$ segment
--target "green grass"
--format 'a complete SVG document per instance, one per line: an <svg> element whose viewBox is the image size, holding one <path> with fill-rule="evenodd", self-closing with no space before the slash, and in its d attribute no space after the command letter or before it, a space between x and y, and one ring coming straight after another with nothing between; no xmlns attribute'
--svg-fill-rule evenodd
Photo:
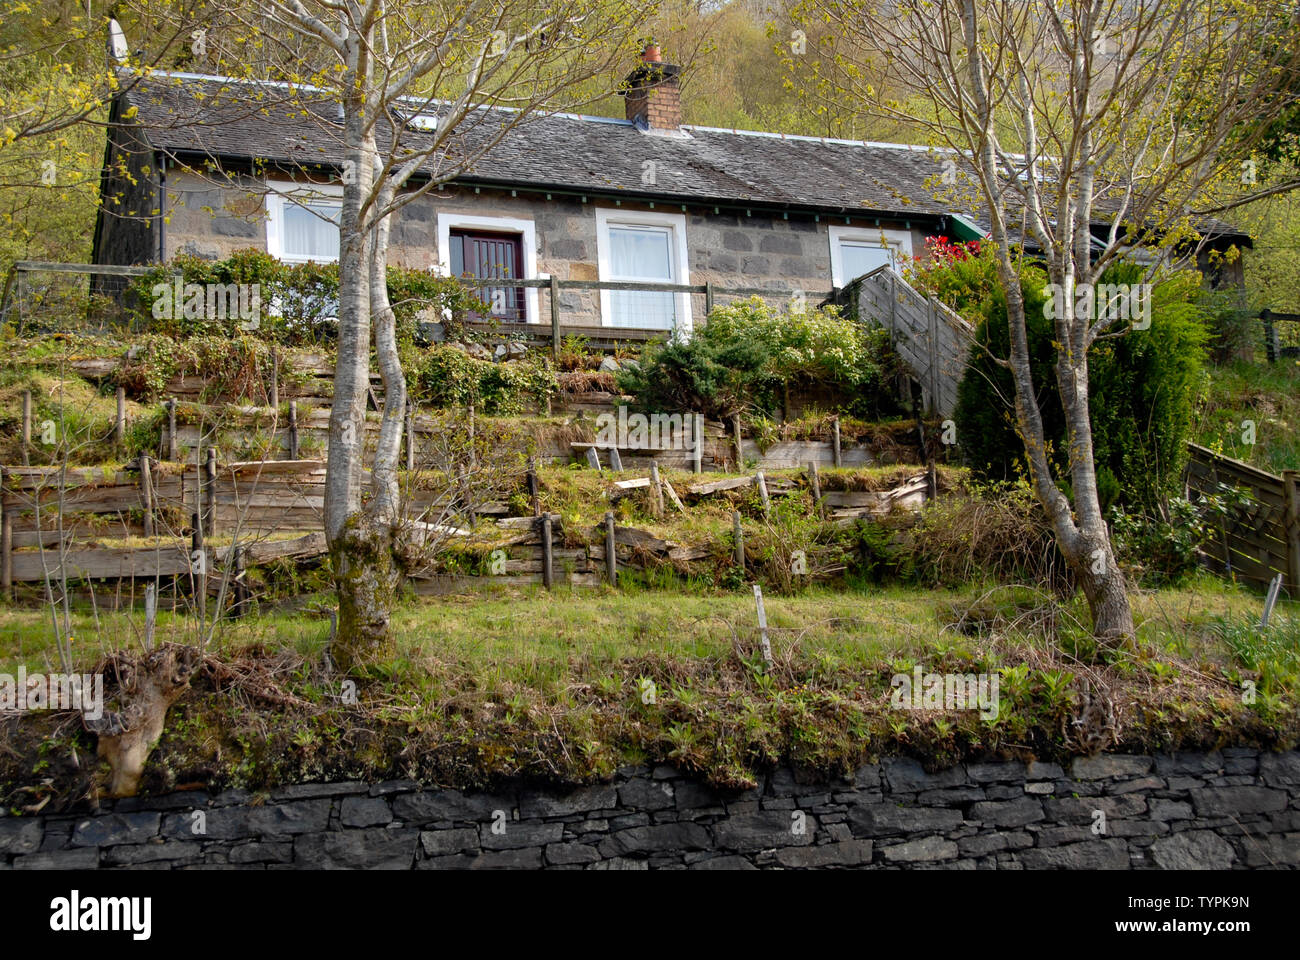
<svg viewBox="0 0 1300 960"><path fill-rule="evenodd" d="M1193 436L1194 442L1220 453L1246 462L1273 473L1300 468L1300 361L1288 357L1274 364L1242 361L1208 368L1208 376L1198 406ZM1250 438L1242 424L1247 421L1254 421L1254 444L1244 442Z"/></svg>
<svg viewBox="0 0 1300 960"><path fill-rule="evenodd" d="M1132 650L1105 654L1090 647L1081 602L1058 603L1031 587L806 592L765 598L773 660L763 663L752 594L745 592L508 591L405 602L394 615L399 654L358 679L357 703L342 702L343 680L323 662L329 625L323 614L273 613L222 628L210 667L175 708L147 773L146 789L162 790L193 781L254 788L321 777L398 777L471 786L515 775L584 782L628 762L670 761L722 785L752 784L756 771L784 761L826 772L848 769L865 758L904 751L934 761L1028 750L1059 757L1088 748L1074 722L1086 698L1104 690L1121 722L1108 736L1121 748L1147 750L1229 743L1292 743L1296 736L1296 668L1275 647L1290 651L1300 633L1300 611L1288 605L1277 611L1278 639L1254 660L1246 646L1258 599L1209 579L1180 588L1134 596L1140 635ZM93 742L76 727L47 717L12 727L14 750L0 761L0 786L28 782L31 756L53 757L52 790L65 797L89 788ZM890 710L890 678L919 664L926 672L997 673L1003 678L1002 713L992 722L973 712ZM38 610L8 609L0 617L0 671L51 669L56 661L50 620ZM81 610L74 620L76 666L85 670L115 647L138 647L139 615ZM192 642L194 625L182 615L162 614L158 639ZM1258 701L1244 704L1240 691L1244 679L1258 679Z"/></svg>

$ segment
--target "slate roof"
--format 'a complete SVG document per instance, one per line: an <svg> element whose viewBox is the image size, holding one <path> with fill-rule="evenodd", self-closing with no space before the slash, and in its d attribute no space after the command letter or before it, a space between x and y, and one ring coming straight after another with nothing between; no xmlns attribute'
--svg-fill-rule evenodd
<svg viewBox="0 0 1300 960"><path fill-rule="evenodd" d="M453 177L456 183L620 195L679 202L889 216L895 219L935 219L958 213L982 232L988 219L980 212L937 200L934 192L943 170L944 154L924 147L816 138L688 126L676 135L643 132L627 120L566 114L533 115L502 136L507 111L486 108L465 119L450 140L447 159L433 158L423 168L432 175L442 163L455 163L455 154L477 156L468 171ZM160 74L133 85L122 100L135 108L152 147L172 155L261 160L271 164L339 167L344 157L335 105L304 91L292 106L284 89L192 74ZM1206 219L1200 227L1210 233L1234 238L1244 236L1227 222ZM433 134L402 127L402 143L415 148L431 143ZM384 147L391 131L385 123L378 132ZM646 183L647 162L653 163L653 183Z"/></svg>
<svg viewBox="0 0 1300 960"><path fill-rule="evenodd" d="M642 132L627 120L554 113L527 119L478 159L468 173L455 178L459 183L527 186L599 194L617 193L698 203L774 205L794 209L939 217L951 212L951 206L937 202L924 182L942 173L941 158L926 148L785 136L687 126L679 136ZM291 112L279 90L263 91L226 81L181 75L144 80L126 94L154 148L174 155L200 154L223 158L255 158L274 163L336 165L344 158L331 105L322 101ZM472 152L499 132L502 111L482 110L452 148ZM432 134L406 129L402 141L413 146L430 143ZM653 183L643 183L647 160L653 163Z"/></svg>

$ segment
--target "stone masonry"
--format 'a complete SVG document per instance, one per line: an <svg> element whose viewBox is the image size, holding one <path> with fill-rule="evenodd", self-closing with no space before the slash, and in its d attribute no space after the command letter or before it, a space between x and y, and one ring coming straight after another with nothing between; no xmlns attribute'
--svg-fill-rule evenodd
<svg viewBox="0 0 1300 960"><path fill-rule="evenodd" d="M789 769L778 769L753 790L717 792L667 766L624 768L610 783L567 790L520 784L485 793L423 789L411 782L305 784L255 796L238 789L211 796L194 792L116 801L84 816L0 817L0 869L99 868L176 869L795 869L818 868L956 869L1066 869L1295 868L1300 866L1300 754L1228 749L1213 753L1077 758L1065 767L1049 762L974 762L931 773L909 758L861 767L853 778L803 784Z"/></svg>

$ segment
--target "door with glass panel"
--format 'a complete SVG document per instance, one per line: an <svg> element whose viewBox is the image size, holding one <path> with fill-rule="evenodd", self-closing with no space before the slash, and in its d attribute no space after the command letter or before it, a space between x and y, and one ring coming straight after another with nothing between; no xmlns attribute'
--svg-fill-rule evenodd
<svg viewBox="0 0 1300 960"><path fill-rule="evenodd" d="M609 246L609 279L619 281L636 281L658 283L679 283L673 255L673 232L671 227L643 225L610 224L608 228ZM670 330L675 327L677 320L677 295L670 292L616 290L609 293L610 314L607 326Z"/></svg>
<svg viewBox="0 0 1300 960"><path fill-rule="evenodd" d="M518 279L522 277L523 252L521 235L517 234L464 230L452 230L449 237L450 249L450 265L453 276L487 280ZM475 291L476 296L487 304L491 318L512 322L526 322L525 288L486 284Z"/></svg>

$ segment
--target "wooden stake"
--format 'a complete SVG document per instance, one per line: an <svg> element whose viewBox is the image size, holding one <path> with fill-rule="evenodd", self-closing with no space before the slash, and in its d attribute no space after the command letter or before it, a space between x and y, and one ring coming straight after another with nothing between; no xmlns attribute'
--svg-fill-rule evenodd
<svg viewBox="0 0 1300 960"><path fill-rule="evenodd" d="M822 502L821 488L818 464L816 461L810 461L809 466L809 475L814 501L814 507L819 517L824 519L825 511Z"/></svg>
<svg viewBox="0 0 1300 960"><path fill-rule="evenodd" d="M732 423L735 464L735 468L736 472L740 472L743 468L743 446L741 428L741 420L739 414L733 414L731 419Z"/></svg>
<svg viewBox="0 0 1300 960"><path fill-rule="evenodd" d="M0 470L0 587L7 596L12 588L12 552L13 514L9 509L7 503L8 471Z"/></svg>
<svg viewBox="0 0 1300 960"><path fill-rule="evenodd" d="M154 510L153 489L151 471L151 464L149 456L141 454L138 459L142 502L143 506L143 518L144 536L149 537L154 537Z"/></svg>
<svg viewBox="0 0 1300 960"><path fill-rule="evenodd" d="M607 574L608 580L611 585L617 585L617 562L615 536L615 519L612 511L607 511L605 515L605 543Z"/></svg>
<svg viewBox="0 0 1300 960"><path fill-rule="evenodd" d="M755 582L753 588L756 604L762 654L766 665L769 669L773 663L770 643L768 635L766 618L761 586Z"/></svg>
<svg viewBox="0 0 1300 960"><path fill-rule="evenodd" d="M735 552L735 564L743 571L745 567L745 555L743 530L739 511L733 511L733 536Z"/></svg>
<svg viewBox="0 0 1300 960"><path fill-rule="evenodd" d="M203 624L206 620L207 569L206 564L206 556L202 561L202 575L193 572L194 553L203 551L204 538L200 512L196 511L192 516L191 557L191 567L192 575L195 585L195 598L197 602L199 623Z"/></svg>
<svg viewBox="0 0 1300 960"><path fill-rule="evenodd" d="M207 518L207 532L209 536L216 536L217 526L217 509L216 505L217 493L217 452L215 447L208 447L205 474L205 495Z"/></svg>
<svg viewBox="0 0 1300 960"><path fill-rule="evenodd" d="M664 511L663 494L657 461L652 460L650 465L651 471L651 504L653 516L661 519Z"/></svg>
<svg viewBox="0 0 1300 960"><path fill-rule="evenodd" d="M539 483L536 470L535 459L529 456L528 465L528 480L529 492L532 504L534 518L540 516L539 489Z"/></svg>
<svg viewBox="0 0 1300 960"><path fill-rule="evenodd" d="M298 422L297 413L297 404L295 400L290 400L289 405L289 421L288 425L289 455L289 460L299 460L299 453Z"/></svg>
<svg viewBox="0 0 1300 960"><path fill-rule="evenodd" d="M168 400L166 404L168 419L167 435L168 439L166 454L168 462L175 462L179 460L176 417L177 400L173 397Z"/></svg>
<svg viewBox="0 0 1300 960"><path fill-rule="evenodd" d="M551 516L549 512L541 517L543 565L543 582L546 589L550 590L553 586L553 560L552 527Z"/></svg>
<svg viewBox="0 0 1300 960"><path fill-rule="evenodd" d="M245 547L235 547L233 560L234 568L233 574L234 596L234 602L232 608L232 617L237 619L242 617L246 614L247 592Z"/></svg>
<svg viewBox="0 0 1300 960"><path fill-rule="evenodd" d="M768 491L763 472L760 471L755 474L754 482L758 489L765 519L770 517L770 501Z"/></svg>
<svg viewBox="0 0 1300 960"><path fill-rule="evenodd" d="M124 442L127 424L125 388L120 385L116 388L116 404L115 437L116 442L120 444Z"/></svg>
<svg viewBox="0 0 1300 960"><path fill-rule="evenodd" d="M832 441L833 463L836 468L842 467L840 423L838 416L833 418L832 423Z"/></svg>
<svg viewBox="0 0 1300 960"><path fill-rule="evenodd" d="M693 451L693 473L698 474L702 473L704 418L702 414L696 413L693 417L694 446Z"/></svg>
<svg viewBox="0 0 1300 960"><path fill-rule="evenodd" d="M145 589L145 617L143 641L143 646L147 654L152 651L156 625L157 607L157 590L156 583L147 583Z"/></svg>
<svg viewBox="0 0 1300 960"><path fill-rule="evenodd" d="M1280 591L1283 579L1283 574L1279 573L1271 581L1266 597L1259 626L1259 630L1266 630Z"/></svg>

